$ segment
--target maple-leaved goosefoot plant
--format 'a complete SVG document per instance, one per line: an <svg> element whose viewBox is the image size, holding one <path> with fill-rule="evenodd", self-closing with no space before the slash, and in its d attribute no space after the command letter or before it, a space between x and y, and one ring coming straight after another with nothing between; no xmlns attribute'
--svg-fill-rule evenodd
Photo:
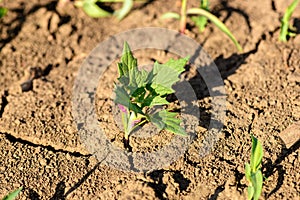
<svg viewBox="0 0 300 200"><path fill-rule="evenodd" d="M159 130L167 130L175 134L185 136L187 134L184 129L180 126L181 120L175 117L179 114L168 109L164 109L154 112L154 106L161 106L171 104L166 100L166 96L175 92L172 87L179 79L179 75L185 70L184 67L188 61L188 57L179 59L177 60L171 59L164 64L155 63L151 71L139 70L137 60L133 55L127 42L124 43L122 58L118 64L118 69L119 75L118 80L119 84L115 84L115 96L114 101L118 106L120 110L122 118L122 122L124 129L124 146L128 151L132 151L129 142L129 137L135 128L144 123L149 122L153 123Z"/></svg>

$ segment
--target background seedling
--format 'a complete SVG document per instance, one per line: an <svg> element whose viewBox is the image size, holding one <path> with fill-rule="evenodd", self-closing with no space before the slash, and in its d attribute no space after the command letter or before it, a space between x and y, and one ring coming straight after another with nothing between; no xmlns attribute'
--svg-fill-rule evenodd
<svg viewBox="0 0 300 200"><path fill-rule="evenodd" d="M207 23L207 19L214 23L217 27L229 37L235 45L239 51L242 51L242 48L236 39L230 31L223 22L219 20L216 16L209 12L208 4L208 0L201 0L199 8L192 8L187 10L187 0L182 0L181 5L181 12L180 14L173 12L169 12L165 13L162 17L162 19L170 18L179 19L180 21L180 32L184 34L186 27L186 20L187 16L192 16L192 19L201 32L203 32Z"/></svg>
<svg viewBox="0 0 300 200"><path fill-rule="evenodd" d="M21 187L17 189L9 194L2 199L4 200L14 200L22 189L24 188Z"/></svg>
<svg viewBox="0 0 300 200"><path fill-rule="evenodd" d="M122 20L131 10L132 9L134 0L78 0L79 1L75 1L75 6L80 7L82 8L85 13L91 17L96 18L104 17L115 16L118 20ZM112 13L103 9L99 6L97 5L101 3L123 3L122 8L118 10L117 10ZM141 0L135 0L136 1L140 1L141 3Z"/></svg>
<svg viewBox="0 0 300 200"><path fill-rule="evenodd" d="M281 21L281 27L279 39L281 41L287 41L287 36L292 37L296 35L295 31L296 32L295 28L290 26L289 23L291 17L293 13L299 2L299 0L294 0L288 7L286 10L284 15Z"/></svg>
<svg viewBox="0 0 300 200"><path fill-rule="evenodd" d="M249 183L248 188L248 200L255 199L253 200L258 200L260 196L262 190L263 180L263 176L261 170L261 165L263 154L263 149L261 144L259 140L252 135L251 134L252 144L251 157L250 164L246 163L245 166L245 175L248 182Z"/></svg>
<svg viewBox="0 0 300 200"><path fill-rule="evenodd" d="M208 22L207 17L203 16L199 15L201 16L192 16L191 18L192 20L199 29L200 32L203 32L205 29L207 22ZM201 0L199 8L200 8L209 12L209 4L208 0Z"/></svg>
<svg viewBox="0 0 300 200"><path fill-rule="evenodd" d="M7 8L1 7L0 8L0 18L2 18L7 12L8 11ZM2 1L3 0L0 0L0 4Z"/></svg>
<svg viewBox="0 0 300 200"><path fill-rule="evenodd" d="M125 148L131 151L129 143L129 137L131 133L137 126L147 122L151 122L160 130L164 129L176 134L182 135L186 135L185 130L180 126L181 120L176 118L177 113L170 110L163 109L155 112L154 106L167 105L170 103L166 100L167 95L174 93L174 91L171 86L179 80L179 76L184 70L184 68L189 58L184 58L176 60L171 59L164 64L154 63L153 69L149 72L145 70L138 70L137 60L133 55L128 44L125 41L121 61L118 65L119 76L118 78L119 84L116 84L115 89L115 94L116 96L114 100L121 112L124 129L124 144Z"/></svg>

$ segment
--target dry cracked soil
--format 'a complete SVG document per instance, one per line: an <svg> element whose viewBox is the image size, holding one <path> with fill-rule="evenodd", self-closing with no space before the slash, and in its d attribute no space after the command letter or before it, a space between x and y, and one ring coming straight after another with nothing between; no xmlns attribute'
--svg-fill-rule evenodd
<svg viewBox="0 0 300 200"><path fill-rule="evenodd" d="M262 171L265 176L261 199L299 199L300 187L299 126L293 126L300 122L300 34L285 43L279 42L280 20L290 1L278 0L250 1L228 0L210 0L211 11L220 18L229 28L243 47L244 52L238 52L233 44L223 33L210 23L204 32L200 33L189 19L186 34L198 42L212 58L219 70L223 79L226 91L226 117L220 137L211 153L199 159L198 151L202 144L202 137L208 130L212 102L206 88L197 76L191 78L190 83L196 85L199 108L201 115L196 131L197 136L188 149L177 161L166 167L145 173L126 172L108 166L97 160L83 145L73 122L71 101L73 84L82 62L98 44L112 35L135 28L150 27L162 27L178 31L179 21L162 21L159 16L168 11L180 11L179 2L174 0L155 0L145 3L135 3L134 8L126 18L120 22L113 18L93 19L87 16L70 1L63 5L57 1L45 0L17 0L13 1L5 0L0 4L9 9L8 14L0 20L0 172L0 198L20 186L24 187L17 199L185 199L246 199L247 182L244 176L244 164L249 161L251 146L250 134L254 134L263 144L264 152ZM101 80L98 89L97 112L100 124L108 132L107 136L114 140L114 145L120 146L120 130L113 123L111 114L112 108L110 92L117 75L116 65L112 64ZM173 136L166 134L161 137L155 135L152 142L133 140L133 150L149 150L162 147ZM140 59L165 61L170 55L164 52L135 52ZM292 18L292 22L300 33L300 6L298 6ZM296 127L290 139L295 142L286 143L281 134L289 132L285 130L291 126ZM197 6L197 0L190 0L188 7Z"/></svg>

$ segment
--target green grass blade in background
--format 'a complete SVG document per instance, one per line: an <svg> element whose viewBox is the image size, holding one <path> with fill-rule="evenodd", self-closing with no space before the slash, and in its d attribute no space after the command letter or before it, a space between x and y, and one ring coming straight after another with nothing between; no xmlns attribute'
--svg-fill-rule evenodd
<svg viewBox="0 0 300 200"><path fill-rule="evenodd" d="M133 6L133 0L124 0L123 3L123 5L121 9L115 11L114 14L117 18L119 20L121 20L129 13Z"/></svg>
<svg viewBox="0 0 300 200"><path fill-rule="evenodd" d="M208 21L206 17L204 16L194 16L191 18L192 20L198 28L200 32L203 32L204 31ZM209 12L208 1L209 0L200 0L200 7L198 8L201 8Z"/></svg>
<svg viewBox="0 0 300 200"><path fill-rule="evenodd" d="M179 20L180 18L180 14L179 14L175 12L168 12L164 13L161 17L161 19L175 19Z"/></svg>
<svg viewBox="0 0 300 200"><path fill-rule="evenodd" d="M111 16L111 13L106 11L102 9L97 5L95 0L86 0L82 1L77 1L75 2L75 6L79 7L83 7L82 8L87 15L94 18L106 17Z"/></svg>
<svg viewBox="0 0 300 200"><path fill-rule="evenodd" d="M222 21L221 21L215 16L209 12L203 9L199 8L192 8L187 11L188 16L189 15L202 15L206 17L212 22L223 32L230 38L235 45L239 51L242 51L242 48L236 39L230 31Z"/></svg>
<svg viewBox="0 0 300 200"><path fill-rule="evenodd" d="M7 13L7 9L2 7L0 7L0 18L1 18Z"/></svg>
<svg viewBox="0 0 300 200"><path fill-rule="evenodd" d="M292 14L297 6L299 2L299 0L294 0L288 7L285 12L284 16L281 23L281 27L279 39L281 41L287 41L287 37L289 34L289 21L292 15Z"/></svg>

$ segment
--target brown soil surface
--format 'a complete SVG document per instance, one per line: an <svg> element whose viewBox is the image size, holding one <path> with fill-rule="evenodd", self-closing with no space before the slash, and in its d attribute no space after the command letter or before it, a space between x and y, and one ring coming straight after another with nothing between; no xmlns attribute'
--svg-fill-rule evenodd
<svg viewBox="0 0 300 200"><path fill-rule="evenodd" d="M230 40L211 23L202 35L190 22L186 34L200 43L214 60L223 77L227 94L227 104L226 121L220 138L213 152L200 160L197 151L201 145L201 138L196 139L185 154L171 166L145 174L124 172L106 166L98 162L82 144L73 123L71 103L73 83L82 62L96 45L110 36L133 28L144 27L162 27L177 30L178 21L165 22L158 18L167 11L180 11L174 0L162 1L156 0L146 4L137 3L133 11L120 23L115 18L95 19L89 18L80 10L67 3L63 8L56 1L44 0L35 0L31 1L19 0L12 1L4 0L2 4L10 10L0 22L0 175L0 198L20 186L24 187L18 199L245 199L247 185L244 175L244 164L249 161L251 147L250 134L254 134L264 145L263 172L265 179L261 199L299 199L300 189L300 158L299 141L288 149L278 135L291 125L300 121L300 34L285 43L278 42L280 19L289 1L241 1L237 0L223 1L211 0L210 5L212 10L230 29L244 48L244 53L238 53ZM210 97L204 95L199 97L201 120L197 134L201 134L207 132L210 109ZM104 105L103 109L98 111L100 121L108 122L111 114L111 105L100 100L97 105ZM155 58L162 62L169 56L152 52L150 57L137 52L138 55L147 59ZM117 77L117 71L112 67L103 82L110 83ZM293 16L299 32L300 6L298 6ZM102 92L110 99L109 91L113 89L111 83ZM168 142L168 135L157 143L158 148ZM32 87L21 85L33 76ZM138 145L141 141L133 140L133 148L138 150ZM153 145L145 142L144 149L148 149ZM196 6L198 1L194 0L189 6ZM118 130L112 128L116 135L120 135Z"/></svg>

